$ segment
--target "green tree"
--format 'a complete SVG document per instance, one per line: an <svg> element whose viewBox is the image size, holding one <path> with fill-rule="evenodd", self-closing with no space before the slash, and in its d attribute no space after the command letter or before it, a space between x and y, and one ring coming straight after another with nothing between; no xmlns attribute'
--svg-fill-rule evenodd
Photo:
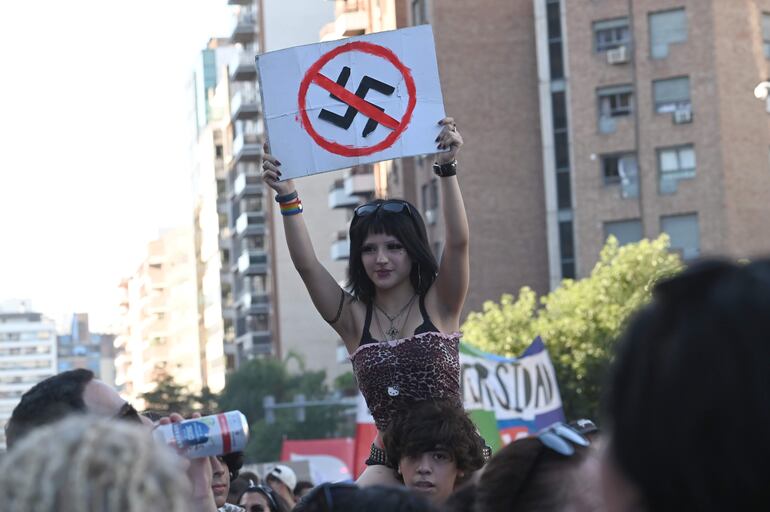
<svg viewBox="0 0 770 512"><path fill-rule="evenodd" d="M630 314L649 301L653 285L660 279L671 276L681 270L682 262L678 255L669 251L669 239L665 234L654 240L645 240L620 247L615 237L610 237L601 252L599 261L588 277L579 280L565 279L557 289L539 299L534 291L527 287L521 289L516 299L510 294L503 295L499 303L488 301L483 305L483 312L470 312L462 328L465 340L485 351L511 357L520 355L536 335L540 335L546 343L556 371L567 418L597 417L602 382L612 354L612 348Z"/></svg>
<svg viewBox="0 0 770 512"><path fill-rule="evenodd" d="M329 398L330 391L325 383L326 376L324 371L307 371L301 359L293 353L286 359L295 359L299 364L299 373L291 374L286 367L286 362L273 359L257 359L246 362L235 372L228 376L226 386L220 396L219 405L221 410L240 410L246 415L250 426L250 440L245 452L246 459L251 462L260 462L278 460L283 439L312 439L351 435L353 430L353 419L343 413L340 407L335 406L309 407L305 409L305 421L297 421L295 409L275 410L273 423L267 423L263 404L264 398L269 395L273 396L276 403L292 402L297 394L304 394L306 400L318 400Z"/></svg>
<svg viewBox="0 0 770 512"><path fill-rule="evenodd" d="M145 401L145 409L151 411L161 414L165 416L173 412L178 413L186 417L196 410L196 398L187 387L177 383L172 376L164 370L160 369L153 375L156 382L156 388L139 396Z"/></svg>

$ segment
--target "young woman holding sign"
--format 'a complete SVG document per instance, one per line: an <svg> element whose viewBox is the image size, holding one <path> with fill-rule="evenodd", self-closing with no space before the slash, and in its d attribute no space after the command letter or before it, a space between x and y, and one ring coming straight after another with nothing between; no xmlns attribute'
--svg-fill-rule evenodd
<svg viewBox="0 0 770 512"><path fill-rule="evenodd" d="M439 265L431 252L423 220L415 207L402 199L376 200L356 208L350 226L349 291L343 289L317 259L303 219L301 202L291 180L280 181L280 161L266 153L263 163L263 181L277 192L276 200L280 205L290 255L318 311L342 338L349 353L357 381L381 434L385 429L398 405L423 400L449 400L461 408L459 354L459 323L469 283L469 230L464 206L456 174L456 154L464 142L452 117L439 121L442 128L436 140L438 150L449 150L437 154L434 170L440 178L443 210L446 230L444 251ZM357 482L363 485L398 483L386 458L379 435L373 445L367 469Z"/></svg>

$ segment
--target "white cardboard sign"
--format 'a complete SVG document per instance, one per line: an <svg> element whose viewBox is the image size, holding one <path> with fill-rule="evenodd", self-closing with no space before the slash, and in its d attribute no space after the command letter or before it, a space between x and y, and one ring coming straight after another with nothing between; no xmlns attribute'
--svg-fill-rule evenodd
<svg viewBox="0 0 770 512"><path fill-rule="evenodd" d="M442 128L436 123L445 116L432 30L429 24L415 27L270 52L257 57L257 62L265 124L272 152L281 163L282 178L287 179L389 159L437 152L435 139Z"/></svg>

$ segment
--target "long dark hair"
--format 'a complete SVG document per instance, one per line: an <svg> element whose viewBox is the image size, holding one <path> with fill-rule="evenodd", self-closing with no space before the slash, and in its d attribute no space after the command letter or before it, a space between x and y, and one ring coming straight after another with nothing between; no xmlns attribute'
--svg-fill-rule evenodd
<svg viewBox="0 0 770 512"><path fill-rule="evenodd" d="M368 305L373 302L376 287L367 275L361 260L361 249L368 234L385 234L396 237L404 246L412 262L410 277L411 284L419 295L424 295L435 280L438 267L435 257L430 248L424 223L417 209L410 203L403 201L407 206L401 213L393 213L380 208L374 213L360 217L356 216L351 223L349 232L350 244L350 251L348 271L348 286L355 297ZM380 205L386 200L378 199L367 204Z"/></svg>

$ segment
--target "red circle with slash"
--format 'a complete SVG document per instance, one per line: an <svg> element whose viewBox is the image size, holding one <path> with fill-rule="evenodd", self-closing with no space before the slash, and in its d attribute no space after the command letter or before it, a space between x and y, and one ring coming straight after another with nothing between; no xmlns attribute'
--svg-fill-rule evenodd
<svg viewBox="0 0 770 512"><path fill-rule="evenodd" d="M326 53L307 70L299 87L298 102L302 125L313 140L321 147L332 153L352 157L369 155L391 147L409 125L416 103L416 88L409 68L405 66L391 50L382 46L366 42L356 41L339 46ZM409 99L406 111L399 122L328 78L320 74L320 70L331 60L340 54L355 51L374 55L389 61L403 76ZM326 139L315 130L306 112L306 95L311 83L318 85L339 98L363 114L393 131L383 140L372 146L358 147L345 145Z"/></svg>

